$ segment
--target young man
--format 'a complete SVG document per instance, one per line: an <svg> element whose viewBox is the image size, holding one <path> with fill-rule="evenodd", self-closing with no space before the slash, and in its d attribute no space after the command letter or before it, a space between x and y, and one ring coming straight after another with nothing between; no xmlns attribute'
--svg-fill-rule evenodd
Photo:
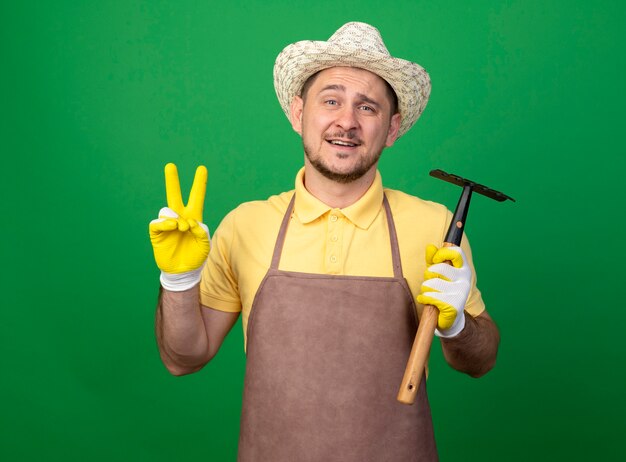
<svg viewBox="0 0 626 462"><path fill-rule="evenodd" d="M445 207L383 187L377 168L379 156L413 125L425 107L431 89L428 75L419 65L390 56L377 30L364 23L347 23L326 42L299 42L286 47L275 61L274 76L277 96L293 127L302 136L305 158L294 189L262 201L243 204L223 219L209 247L208 231L201 221L207 170L199 167L187 207L183 205L175 166L166 166L167 206L149 228L163 288L157 312L157 337L162 359L171 374L182 375L198 371L216 354L224 338L241 313L245 335L247 358L239 453L239 461L397 461L438 460L424 380L414 406L402 405L395 400L424 302L440 308L437 333L441 339L445 357L452 367L477 377L485 373L494 365L499 339L498 330L487 313L476 285L469 246L464 239L461 247L439 248L427 244L441 245L451 215Z"/></svg>

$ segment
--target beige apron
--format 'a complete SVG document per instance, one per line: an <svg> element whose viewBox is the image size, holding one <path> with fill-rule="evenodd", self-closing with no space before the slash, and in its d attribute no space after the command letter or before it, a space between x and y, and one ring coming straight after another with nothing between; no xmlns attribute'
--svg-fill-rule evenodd
<svg viewBox="0 0 626 462"><path fill-rule="evenodd" d="M333 462L438 461L429 406L423 379L414 405L408 406L397 402L396 397L417 327L414 301L402 271L396 231L387 198L384 202L391 244L394 277L368 277L299 273L278 270L283 245L294 205L295 194L284 217L278 236L270 269L261 284L254 300L248 325L246 368L238 462Z"/></svg>

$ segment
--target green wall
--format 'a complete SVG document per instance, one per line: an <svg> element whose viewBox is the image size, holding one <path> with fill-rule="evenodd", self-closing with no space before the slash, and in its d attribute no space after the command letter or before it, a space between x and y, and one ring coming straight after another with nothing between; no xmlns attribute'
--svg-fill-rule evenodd
<svg viewBox="0 0 626 462"><path fill-rule="evenodd" d="M476 195L467 228L473 244L481 291L503 335L498 364L490 374L476 381L447 368L437 345L433 354L429 389L442 461L623 460L625 400L624 227L623 199L626 7L619 1L320 1L302 3L275 0L262 2L221 1L137 2L3 2L0 7L2 199L0 346L0 459L18 461L235 460L244 364L240 324L231 333L217 359L200 373L182 378L170 377L159 361L152 329L158 282L146 226L165 202L163 167L169 160L178 164L184 189L189 189L195 166L203 162L210 170L204 219L212 230L236 204L293 188L293 176L303 161L300 142L277 105L272 83L272 62L285 44L304 39L324 40L350 19L376 24L393 54L422 64L434 81L431 100L418 124L383 156L380 168L386 185L455 207L459 189L428 177L429 169L439 168L473 179L515 197L518 202L500 204Z"/></svg>

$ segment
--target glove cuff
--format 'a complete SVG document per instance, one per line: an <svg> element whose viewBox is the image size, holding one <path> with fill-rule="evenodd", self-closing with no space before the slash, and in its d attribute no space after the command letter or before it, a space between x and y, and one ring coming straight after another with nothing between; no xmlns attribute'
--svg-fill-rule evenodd
<svg viewBox="0 0 626 462"><path fill-rule="evenodd" d="M174 274L175 273L168 273L161 271L160 280L162 287L167 290L178 292L188 290L198 284L201 279L202 266L195 270L187 272Z"/></svg>
<svg viewBox="0 0 626 462"><path fill-rule="evenodd" d="M450 328L443 330L435 329L435 335L441 338L451 338L455 337L461 333L465 326L465 312L463 311L458 314L453 324Z"/></svg>

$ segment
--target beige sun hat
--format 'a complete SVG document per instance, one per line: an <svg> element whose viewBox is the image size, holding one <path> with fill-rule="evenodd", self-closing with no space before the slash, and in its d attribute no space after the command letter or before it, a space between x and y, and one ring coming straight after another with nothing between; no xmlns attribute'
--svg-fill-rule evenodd
<svg viewBox="0 0 626 462"><path fill-rule="evenodd" d="M399 112L403 116L398 137L407 132L420 116L426 106L430 93L431 85L428 73L420 65L398 58L392 57L385 46L378 30L370 25L358 22L351 22L342 26L326 41L299 41L284 48L275 61L274 70L274 85L280 105L289 119L290 105L294 97L300 94L303 85L310 76L323 69L341 66L362 68L378 75L389 83L397 95Z"/></svg>

